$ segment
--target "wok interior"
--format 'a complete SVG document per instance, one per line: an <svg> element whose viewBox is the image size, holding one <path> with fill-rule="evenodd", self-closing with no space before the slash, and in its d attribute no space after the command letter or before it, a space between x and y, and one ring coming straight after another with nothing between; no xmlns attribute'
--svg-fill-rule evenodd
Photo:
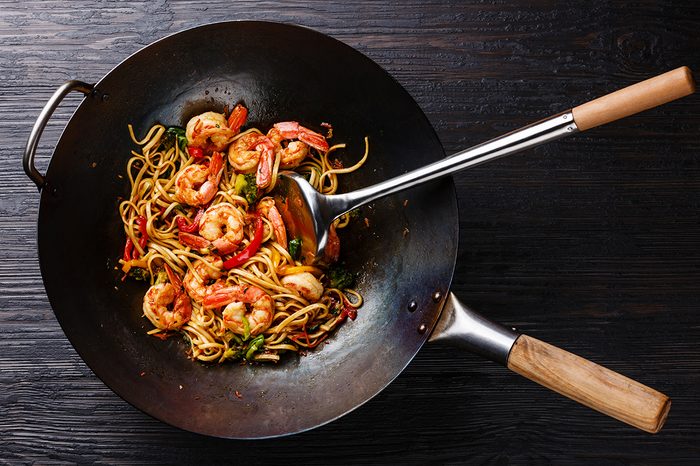
<svg viewBox="0 0 700 466"><path fill-rule="evenodd" d="M71 120L56 149L46 176L51 186L42 193L39 226L39 249L44 282L53 308L70 341L92 370L121 397L158 419L195 432L231 438L266 437L301 431L334 419L371 398L399 374L429 335L416 331L422 323L432 328L440 309L430 298L434 290L448 290L457 247L457 217L453 184L449 180L431 184L363 207L360 218L341 234L341 260L360 276L356 287L366 299L356 321L348 321L320 349L303 356L287 354L278 365L237 365L208 366L187 359L185 342L175 337L164 342L145 333L151 326L142 315L142 300L147 286L139 282L121 282L117 264L125 238L116 207L129 190L124 168L133 148L126 125L131 123L140 138L154 122L183 126L192 115L244 101L250 112L248 123L264 130L277 121L296 120L319 131L321 121L333 124L333 143L345 142L349 145L339 156L347 166L363 155L363 137L370 137L370 156L364 168L341 179L341 190L346 191L372 184L445 156L432 127L410 96L375 63L339 42L304 28L272 23L242 22L210 25L186 31L157 42L126 60L97 84L98 93L83 102ZM414 299L419 309L411 314L406 307Z"/></svg>

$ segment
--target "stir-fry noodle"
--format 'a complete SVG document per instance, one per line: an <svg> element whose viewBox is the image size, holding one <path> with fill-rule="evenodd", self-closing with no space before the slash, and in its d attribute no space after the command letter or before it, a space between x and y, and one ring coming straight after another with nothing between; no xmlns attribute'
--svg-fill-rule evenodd
<svg viewBox="0 0 700 466"><path fill-rule="evenodd" d="M359 169L367 158L369 149L366 137L364 156L351 167L343 168L334 155L344 144L329 146L325 137L294 122L277 123L266 133L256 128L240 131L247 117L246 108L238 104L227 119L223 113L207 112L191 119L185 129L155 124L140 140L129 125L130 136L139 149L134 151L125 168L131 187L130 197L120 203L120 212L127 238L121 262L124 278L143 280L150 286L144 296L143 313L155 327L147 333L163 338L181 333L188 342L190 356L196 360L219 363L231 360L260 361L279 361L281 353L315 348L349 317L354 320L363 298L351 288L354 276L336 265L322 266L299 262L300 239L287 237L285 226L272 198L265 195L274 188L278 171L292 169L304 175L319 192L334 194L338 187L338 175ZM346 227L350 219L346 214L335 222L331 232L326 263L337 264L340 245L335 229Z"/></svg>

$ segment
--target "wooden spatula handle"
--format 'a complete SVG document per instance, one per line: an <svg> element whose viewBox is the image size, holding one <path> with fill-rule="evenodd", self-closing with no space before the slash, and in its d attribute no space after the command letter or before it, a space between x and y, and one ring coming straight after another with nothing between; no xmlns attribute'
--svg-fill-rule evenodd
<svg viewBox="0 0 700 466"><path fill-rule="evenodd" d="M605 124L666 103L693 93L695 89L695 84L691 73L688 67L684 66L622 89L578 106L573 109L573 116L578 129L582 131Z"/></svg>
<svg viewBox="0 0 700 466"><path fill-rule="evenodd" d="M521 335L512 347L507 364L508 368L523 376L582 404L647 432L656 433L661 429L669 412L671 401L666 395L606 368L556 347L526 335Z"/></svg>

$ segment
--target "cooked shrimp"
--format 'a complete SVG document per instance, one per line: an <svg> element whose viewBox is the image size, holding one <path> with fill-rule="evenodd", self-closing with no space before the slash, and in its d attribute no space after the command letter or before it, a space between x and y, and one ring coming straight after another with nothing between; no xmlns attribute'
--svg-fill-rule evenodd
<svg viewBox="0 0 700 466"><path fill-rule="evenodd" d="M320 281L309 272L302 272L284 276L281 278L281 282L284 287L292 290L306 299L310 301L317 301L323 293L324 289Z"/></svg>
<svg viewBox="0 0 700 466"><path fill-rule="evenodd" d="M179 329L182 325L190 320L192 311L190 299L184 291L179 277L166 265L166 270L169 279L169 283L159 283L151 286L144 297L143 308L144 314L156 328L163 330L174 330Z"/></svg>
<svg viewBox="0 0 700 466"><path fill-rule="evenodd" d="M273 301L271 296L258 287L249 285L235 285L217 290L206 297L203 302L203 307L207 309L225 307L222 313L224 326L236 334L243 335L247 333L254 336L263 332L271 325L273 314Z"/></svg>
<svg viewBox="0 0 700 466"><path fill-rule="evenodd" d="M175 199L179 202L194 206L199 206L207 203L212 200L218 190L218 186L223 169L223 155L219 152L214 152L208 167L198 164L188 166L179 172L175 180Z"/></svg>
<svg viewBox="0 0 700 466"><path fill-rule="evenodd" d="M274 199L270 197L265 197L258 202L257 211L271 222L273 230L276 240L282 247L287 248L287 240L286 229L282 218L278 210L275 205Z"/></svg>
<svg viewBox="0 0 700 466"><path fill-rule="evenodd" d="M266 136L257 134L250 133L242 136L234 141L229 148L228 155L228 160L237 172L242 173L251 173L256 172L256 184L259 188L264 189L270 185L273 166L275 158L274 145Z"/></svg>
<svg viewBox="0 0 700 466"><path fill-rule="evenodd" d="M231 204L223 202L210 207L205 211L200 221L199 234L208 241L222 254L227 254L236 250L244 236L243 228L244 224L243 214Z"/></svg>
<svg viewBox="0 0 700 466"><path fill-rule="evenodd" d="M196 261L193 267L188 269L184 278L184 287L191 299L198 303L202 303L206 296L223 287L225 283L220 279L222 274L220 270L223 266L223 262L221 258L217 256L208 256L203 259ZM214 270L202 261L205 260L219 270Z"/></svg>
<svg viewBox="0 0 700 466"><path fill-rule="evenodd" d="M300 125L296 122L277 122L267 135L269 139L274 145L276 154L280 155L280 167L286 169L295 168L309 155L309 146L324 152L328 151L329 147L327 142L324 136ZM281 144L283 140L291 141L285 147Z"/></svg>
<svg viewBox="0 0 700 466"><path fill-rule="evenodd" d="M277 128L273 127L268 131L267 136L275 146L275 153L280 156L280 168L287 169L296 168L309 155L309 146L305 143L299 140L295 140L288 143L286 147L283 147L282 142L285 139Z"/></svg>
<svg viewBox="0 0 700 466"><path fill-rule="evenodd" d="M261 152L254 149L260 136L258 133L246 133L237 139L229 146L228 153L228 160L237 173L252 173L256 171L261 156Z"/></svg>
<svg viewBox="0 0 700 466"><path fill-rule="evenodd" d="M206 112L190 119L186 126L186 134L188 145L205 149L220 151L225 149L231 142L234 136L238 133L238 129L234 130L230 128L226 119L223 114L212 112Z"/></svg>

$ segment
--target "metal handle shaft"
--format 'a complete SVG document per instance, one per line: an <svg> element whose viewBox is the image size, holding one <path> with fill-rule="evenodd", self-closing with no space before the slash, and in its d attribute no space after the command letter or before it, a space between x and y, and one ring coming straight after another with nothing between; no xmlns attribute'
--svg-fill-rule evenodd
<svg viewBox="0 0 700 466"><path fill-rule="evenodd" d="M23 167L26 174L37 186L40 191L46 184L45 178L36 168L34 164L34 160L39 139L49 119L55 110L66 95L72 91L77 91L87 95L93 92L94 86L77 80L72 80L65 83L57 89L41 111L30 133L24 153L23 160Z"/></svg>
<svg viewBox="0 0 700 466"><path fill-rule="evenodd" d="M444 306L439 320L428 341L433 341L448 343L464 349L505 366L507 365L509 354L520 334L516 331L486 318L464 305L454 294L450 293Z"/></svg>
<svg viewBox="0 0 700 466"><path fill-rule="evenodd" d="M330 203L336 216L377 199L415 186L443 176L447 176L468 168L573 134L578 131L571 112L567 111L540 121L460 152L434 163L372 186L349 193L337 195L328 196Z"/></svg>

